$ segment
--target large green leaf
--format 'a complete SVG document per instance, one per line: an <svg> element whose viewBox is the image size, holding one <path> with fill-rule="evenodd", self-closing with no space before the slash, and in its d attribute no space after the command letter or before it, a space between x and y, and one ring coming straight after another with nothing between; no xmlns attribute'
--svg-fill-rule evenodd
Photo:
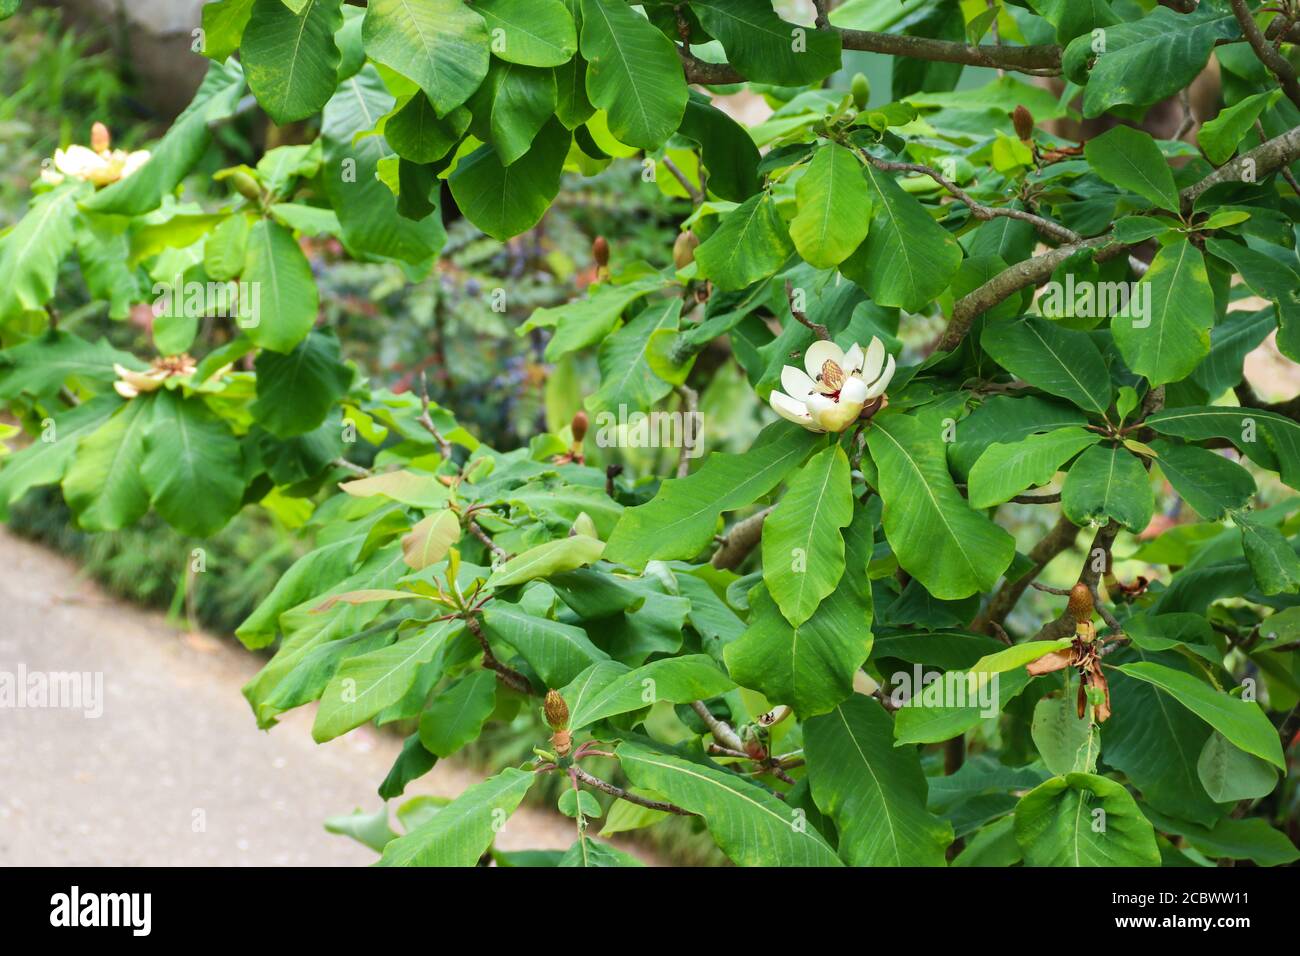
<svg viewBox="0 0 1300 956"><path fill-rule="evenodd" d="M1032 435L1017 442L1006 444L996 442L990 445L971 468L968 485L968 498L972 507L983 508L1003 503L1026 489L1048 483L1064 463L1080 451L1100 441L1100 434L1077 427L1067 427L1044 433Z"/></svg>
<svg viewBox="0 0 1300 956"><path fill-rule="evenodd" d="M615 661L599 661L575 677L561 692L569 707L571 728L577 730L606 718L646 708L659 701L681 703L718 696L734 688L735 684L706 655L685 655L663 659L632 669Z"/></svg>
<svg viewBox="0 0 1300 956"><path fill-rule="evenodd" d="M741 0L691 0L690 7L706 31L721 43L730 62L750 81L785 86L800 86L818 83L840 68L841 43L838 31L822 31L784 21L775 13L770 4Z"/></svg>
<svg viewBox="0 0 1300 956"><path fill-rule="evenodd" d="M74 247L78 199L86 194L80 184L66 184L36 198L26 214L0 241L0 272L5 278L0 285L0 324L27 311L41 311L53 296L60 265Z"/></svg>
<svg viewBox="0 0 1300 956"><path fill-rule="evenodd" d="M1154 495L1148 475L1140 460L1120 445L1094 445L1082 454L1071 467L1062 488L1062 511L1076 525L1105 524L1108 519L1114 519L1133 533L1141 532L1150 521L1154 510Z"/></svg>
<svg viewBox="0 0 1300 956"><path fill-rule="evenodd" d="M6 519L8 506L19 499L31 488L60 482L73 459L80 439L97 431L122 404L116 393L99 396L56 414L48 424L43 424L41 434L26 447L10 455L0 457L0 520Z"/></svg>
<svg viewBox="0 0 1300 956"><path fill-rule="evenodd" d="M1012 320L988 324L981 335L980 346L1003 368L1037 388L1065 399L1096 415L1102 415L1110 405L1112 390L1109 373L1100 352L1086 332L1068 329L1042 318L1027 316Z"/></svg>
<svg viewBox="0 0 1300 956"><path fill-rule="evenodd" d="M454 108L446 117L439 118L431 102L423 91L418 91L385 122L384 137L395 152L402 158L421 164L433 163L442 158L458 143L468 127L471 119L471 112L463 107Z"/></svg>
<svg viewBox="0 0 1300 956"><path fill-rule="evenodd" d="M586 91L591 103L608 113L609 130L622 144L646 149L659 149L676 130L682 119L689 94L672 41L621 0L582 0L581 52L587 62Z"/></svg>
<svg viewBox="0 0 1300 956"><path fill-rule="evenodd" d="M537 134L527 152L513 164L506 165L493 147L486 144L460 160L449 180L450 188L458 206L470 221L493 238L504 240L530 229L540 221L559 191L561 171L570 145L570 134L558 120L552 119Z"/></svg>
<svg viewBox="0 0 1300 956"><path fill-rule="evenodd" d="M1228 512L1243 508L1256 493L1256 484L1252 475L1237 463L1210 450L1162 439L1151 441L1150 446L1157 454L1156 463L1176 492L1202 517L1211 521L1221 520Z"/></svg>
<svg viewBox="0 0 1300 956"><path fill-rule="evenodd" d="M305 338L316 321L318 306L318 292L310 264L290 231L275 221L264 219L254 224L248 235L244 269L241 279L254 293L251 302L240 302L240 323L250 339L260 347L283 353L289 352Z"/></svg>
<svg viewBox="0 0 1300 956"><path fill-rule="evenodd" d="M841 531L853 519L853 500L848 459L841 447L831 446L816 455L792 478L782 499L764 523L762 535L763 572L767 590L791 625L799 626L811 617L823 599L834 590L845 570L845 549Z"/></svg>
<svg viewBox="0 0 1300 956"><path fill-rule="evenodd" d="M1234 520L1241 530L1243 550L1254 577L1262 593L1269 595L1300 592L1300 559L1281 531L1248 513L1240 512L1234 514Z"/></svg>
<svg viewBox="0 0 1300 956"><path fill-rule="evenodd" d="M83 208L97 213L127 216L137 216L157 208L165 196L171 194L205 154L211 141L209 125L228 117L233 113L244 91L244 79L241 67L236 61L223 64L211 63L203 81L191 102L176 119L161 140L152 148L149 160L131 175L87 198L82 204Z"/></svg>
<svg viewBox="0 0 1300 956"><path fill-rule="evenodd" d="M255 0L216 0L204 4L201 13L201 21L203 32L203 55L219 62L224 62L238 49L247 23L252 12Z"/></svg>
<svg viewBox="0 0 1300 956"><path fill-rule="evenodd" d="M955 425L956 441L948 443L948 462L959 481L966 481L977 459L994 443L1014 444L1033 434L1085 424L1086 418L1083 412L1071 405L1034 395L1018 397L994 395Z"/></svg>
<svg viewBox="0 0 1300 956"><path fill-rule="evenodd" d="M306 0L297 12L291 10L280 0L256 0L243 35L240 53L248 84L261 106L276 123L282 124L303 119L318 112L334 93L341 56L335 41L335 34L343 23L341 0Z"/></svg>
<svg viewBox="0 0 1300 956"><path fill-rule="evenodd" d="M486 586L490 588L503 588L524 583L534 579L588 565L598 560L605 549L604 542L586 535L577 534L538 545L512 558L495 571L487 580Z"/></svg>
<svg viewBox="0 0 1300 956"><path fill-rule="evenodd" d="M459 620L434 622L388 646L345 660L322 694L312 730L313 737L318 743L330 740L368 721L386 707L400 699L415 680L421 666L428 663L442 646L461 633L465 624Z"/></svg>
<svg viewBox="0 0 1300 956"><path fill-rule="evenodd" d="M471 672L452 685L440 692L420 716L419 740L425 750L441 758L448 757L479 736L483 726L496 708L497 676L490 670L480 669Z"/></svg>
<svg viewBox="0 0 1300 956"><path fill-rule="evenodd" d="M482 17L461 0L370 0L361 29L365 52L372 59L415 81L425 92L441 117L465 102L486 76L489 65L490 39Z"/></svg>
<svg viewBox="0 0 1300 956"><path fill-rule="evenodd" d="M554 67L566 63L576 53L578 46L574 20L565 4L559 0L478 0L473 7L484 20L492 40L492 52L504 61L535 67Z"/></svg>
<svg viewBox="0 0 1300 956"><path fill-rule="evenodd" d="M1072 81L1085 85L1084 116L1091 118L1119 105L1147 106L1169 97L1190 84L1203 69L1217 40L1239 38L1240 28L1232 14L1207 3L1188 15L1166 7L1158 7L1142 18L1106 27L1100 36L1102 51L1097 50L1098 40L1091 32L1078 37L1068 45L1062 56L1062 69Z"/></svg>
<svg viewBox="0 0 1300 956"><path fill-rule="evenodd" d="M1223 109L1213 118L1202 124L1197 132L1197 141L1208 160L1216 166L1222 165L1242 146L1247 134L1259 116L1282 96L1283 90L1275 89L1244 97L1234 104Z"/></svg>
<svg viewBox="0 0 1300 956"><path fill-rule="evenodd" d="M517 808L537 777L533 772L508 768L495 776L468 788L453 801L437 810L433 817L405 835L389 842L384 848L378 866L446 866L470 867L476 865L509 815Z"/></svg>
<svg viewBox="0 0 1300 956"><path fill-rule="evenodd" d="M82 386L106 386L118 377L113 365L118 364L137 371L144 367L132 354L115 349L105 337L90 341L66 331L52 329L38 337L30 339L0 352L0 399L9 400L25 394L36 398L53 399L64 385L74 390Z"/></svg>
<svg viewBox="0 0 1300 956"><path fill-rule="evenodd" d="M819 833L808 823L801 809L790 807L770 793L731 773L668 754L659 753L625 742L616 751L622 768L634 785L662 793L670 802L701 815L715 841L731 860L741 866L841 866L841 861Z"/></svg>
<svg viewBox="0 0 1300 956"><path fill-rule="evenodd" d="M868 447L879 474L879 490L884 503L884 532L901 566L937 598L951 601L991 589L1015 555L1015 539L970 507L957 490L948 471L940 428L904 414L878 415L868 433Z"/></svg>
<svg viewBox="0 0 1300 956"><path fill-rule="evenodd" d="M226 421L209 410L200 396L182 398L178 392L164 390L157 395L144 442L144 457L140 465L141 475L155 511L182 533L205 538L221 529L240 508L245 486L240 446Z"/></svg>
<svg viewBox="0 0 1300 956"><path fill-rule="evenodd" d="M336 401L345 394L353 378L353 370L341 361L339 341L332 334L319 332L310 334L287 354L270 351L261 352L254 363L257 376L257 399L251 407L252 416L267 430L280 437L289 437L311 431L321 424Z"/></svg>
<svg viewBox="0 0 1300 956"><path fill-rule="evenodd" d="M685 478L665 480L652 502L625 510L608 543L605 559L639 568L652 559L692 558L707 546L712 539L720 514L746 506L778 485L823 438L789 423L775 423L763 431L748 452L740 455L712 452L701 468Z"/></svg>
<svg viewBox="0 0 1300 956"><path fill-rule="evenodd" d="M1168 694L1211 726L1239 748L1284 769L1286 765L1277 732L1258 704L1215 690L1194 676L1151 661L1137 661L1117 666L1127 675L1148 682Z"/></svg>
<svg viewBox="0 0 1300 956"><path fill-rule="evenodd" d="M928 788L916 747L894 747L892 719L877 701L861 695L853 695L825 714L808 720L804 727L804 741L810 784L818 807L835 821L839 834L839 855L853 866L945 866L945 851L953 838L951 825L927 811Z"/></svg>
<svg viewBox="0 0 1300 956"><path fill-rule="evenodd" d="M790 237L802 257L813 266L824 268L836 267L853 252L867 235L872 213L872 196L866 185L861 164L850 150L836 144L828 144L818 149L807 169L796 185L797 213L789 227Z"/></svg>
<svg viewBox="0 0 1300 956"><path fill-rule="evenodd" d="M555 112L557 97L554 70L519 65L503 61L495 61L482 85L470 100L469 106L473 113L472 130L478 138L494 147L498 160L508 167L527 154L537 134Z"/></svg>
<svg viewBox="0 0 1300 956"><path fill-rule="evenodd" d="M1084 772L1050 778L1021 799L1015 810L1015 834L1027 864L1033 866L1158 866L1161 860L1153 829L1123 785L1103 777Z"/></svg>
<svg viewBox="0 0 1300 956"><path fill-rule="evenodd" d="M1148 814L1158 829L1183 837L1189 845L1209 858L1243 859L1251 861L1259 866L1277 866L1295 863L1300 857L1300 852L1287 834L1273 827L1267 819L1257 817L1245 819L1227 818L1220 820L1212 827L1199 826L1158 814Z"/></svg>
<svg viewBox="0 0 1300 956"><path fill-rule="evenodd" d="M947 288L962 261L961 247L951 233L937 224L921 204L901 188L891 175L868 165L865 169L865 176L873 197L873 216L867 237L840 267L843 274L865 290L877 305L902 308L912 312L920 311Z"/></svg>
<svg viewBox="0 0 1300 956"><path fill-rule="evenodd" d="M703 161L708 173L708 190L726 200L742 202L760 189L760 179L757 171L760 155L747 129L722 111L711 105L702 94L692 91L679 131L680 135L700 144Z"/></svg>
<svg viewBox="0 0 1300 956"><path fill-rule="evenodd" d="M695 250L695 259L702 277L711 279L717 288L723 290L738 290L775 273L785 262L793 250L793 244L773 198L765 191L751 197L724 217L718 228Z"/></svg>
<svg viewBox="0 0 1300 956"><path fill-rule="evenodd" d="M1060 775L1076 772L1095 773L1101 735L1093 722L1090 711L1080 718L1073 695L1057 695L1041 698L1035 706L1031 727L1031 736L1043 762L1050 772Z"/></svg>
<svg viewBox="0 0 1300 956"><path fill-rule="evenodd" d="M651 368L649 358L653 337L660 331L675 331L679 327L682 302L679 297L651 303L638 316L608 337L600 345L598 359L602 379L600 389L585 402L590 410L616 413L621 405L628 411L645 411L671 391L672 385L656 375Z"/></svg>
<svg viewBox="0 0 1300 956"><path fill-rule="evenodd" d="M871 652L873 601L866 570L873 551L873 513L861 507L845 534L845 571L836 588L804 623L792 627L764 588L751 597L749 627L723 650L729 673L743 685L760 691L772 701L790 705L801 718L826 712L853 693L853 678Z"/></svg>
<svg viewBox="0 0 1300 956"><path fill-rule="evenodd" d="M1205 248L1213 255L1228 262L1254 291L1274 303L1278 327L1276 342L1279 351L1294 361L1300 361L1300 265L1293 250L1282 246L1263 244L1257 248L1213 237L1206 240Z"/></svg>
<svg viewBox="0 0 1300 956"><path fill-rule="evenodd" d="M530 614L519 606L500 601L494 601L485 606L483 614L484 627L489 636L503 641L516 649L549 688L565 686L593 663L609 659L609 655L594 644L582 628Z"/></svg>
<svg viewBox="0 0 1300 956"><path fill-rule="evenodd" d="M1238 748L1216 731L1206 741L1197 762L1197 776L1211 799L1221 803L1233 803L1237 801L1258 799L1268 795L1277 785L1278 772L1271 764Z"/></svg>
<svg viewBox="0 0 1300 956"><path fill-rule="evenodd" d="M82 529L93 531L117 530L137 521L148 510L149 496L141 470L145 449L145 436L153 416L153 394L134 398L120 409L99 429L80 438L75 456L62 481L63 494Z"/></svg>
<svg viewBox="0 0 1300 956"><path fill-rule="evenodd" d="M1095 138L1088 140L1085 147L1085 157L1095 173L1107 182L1140 195L1158 206L1177 213L1179 209L1179 198L1171 170L1150 134L1127 126L1120 125Z"/></svg>
<svg viewBox="0 0 1300 956"><path fill-rule="evenodd" d="M1186 378L1210 351L1210 332L1217 315L1203 253L1183 237L1160 249L1122 314L1112 319L1111 326L1116 345L1128 366L1156 386Z"/></svg>
<svg viewBox="0 0 1300 956"><path fill-rule="evenodd" d="M657 273L618 284L602 283L592 286L586 297L560 305L535 310L519 330L522 335L536 328L554 327L555 331L546 347L545 356L549 361L556 361L570 352L603 343L614 330L624 310L641 298L665 286L667 281Z"/></svg>
<svg viewBox="0 0 1300 956"><path fill-rule="evenodd" d="M1300 488L1300 423L1272 412L1248 408L1207 406L1188 406L1157 412L1146 421L1157 432L1196 441L1214 438L1225 438L1261 466L1279 472L1284 482L1294 488Z"/></svg>

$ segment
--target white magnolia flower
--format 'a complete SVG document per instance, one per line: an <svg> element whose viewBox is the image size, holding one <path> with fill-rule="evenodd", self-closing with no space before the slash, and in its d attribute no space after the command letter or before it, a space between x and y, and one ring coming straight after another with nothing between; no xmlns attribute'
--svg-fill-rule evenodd
<svg viewBox="0 0 1300 956"><path fill-rule="evenodd" d="M874 336L865 352L856 342L846 353L831 341L820 340L810 345L804 356L805 372L793 366L784 366L781 379L784 392L773 390L769 400L772 407L780 416L815 432L840 432L852 425L869 404L881 404L883 395L895 372L895 359L886 355L884 344Z"/></svg>
<svg viewBox="0 0 1300 956"><path fill-rule="evenodd" d="M131 399L142 393L152 392L161 388L166 380L173 377L189 377L197 370L195 360L187 354L164 357L153 360L148 371L138 372L115 363L113 367L118 379L114 384L115 391L124 398Z"/></svg>
<svg viewBox="0 0 1300 956"><path fill-rule="evenodd" d="M99 187L112 184L133 174L151 157L146 149L128 153L120 149L110 149L111 143L107 129L100 123L96 123L92 132L92 147L73 144L67 150L57 149L53 158L53 169L45 168L41 174L42 180L52 185L62 183L66 177L90 182Z"/></svg>

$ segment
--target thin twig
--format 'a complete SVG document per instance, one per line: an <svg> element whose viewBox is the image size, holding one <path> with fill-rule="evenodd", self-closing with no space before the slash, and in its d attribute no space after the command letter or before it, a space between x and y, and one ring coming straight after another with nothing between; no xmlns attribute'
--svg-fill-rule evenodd
<svg viewBox="0 0 1300 956"><path fill-rule="evenodd" d="M531 685L525 676L502 663L496 658L475 614L470 614L464 617L467 628L480 644L484 657L483 661L484 667L494 671L502 682L518 692L527 696L533 693Z"/></svg>
<svg viewBox="0 0 1300 956"><path fill-rule="evenodd" d="M693 204L698 206L703 200L703 194L689 179L670 157L665 155L661 160L664 165L679 183L687 193Z"/></svg>
<svg viewBox="0 0 1300 956"><path fill-rule="evenodd" d="M792 282L787 279L785 285L786 296L789 301L791 314L796 321L808 328L821 340L831 340L829 329L824 325L810 321L805 313L795 308L794 301L794 292Z"/></svg>
<svg viewBox="0 0 1300 956"><path fill-rule="evenodd" d="M698 436L694 431L698 417L698 392L683 383L677 386L676 390L682 399L685 415L682 430L682 446L679 451L676 475L679 479L688 477L690 469L690 460L695 449Z"/></svg>
<svg viewBox="0 0 1300 956"><path fill-rule="evenodd" d="M419 376L420 386L420 395L422 411L417 421L422 427L432 435L439 447L440 453L443 459L450 463L453 459L452 450L449 442L440 432L432 420L430 413L430 401L428 396L427 379L422 369Z"/></svg>
<svg viewBox="0 0 1300 956"><path fill-rule="evenodd" d="M1293 103L1300 107L1300 85L1295 68L1267 40L1254 19L1244 0L1230 0L1231 7L1245 38L1266 68L1276 76L1283 90Z"/></svg>
<svg viewBox="0 0 1300 956"><path fill-rule="evenodd" d="M732 750L744 752L745 748L743 742L727 723L715 717L702 701L696 700L691 705L697 714L709 729L715 739L725 747Z"/></svg>
<svg viewBox="0 0 1300 956"><path fill-rule="evenodd" d="M584 783L593 788L642 807L671 814L686 816L694 816L695 814L674 804L653 800L640 796L592 775L577 765L572 765L569 769L571 774Z"/></svg>
<svg viewBox="0 0 1300 956"><path fill-rule="evenodd" d="M373 471L349 461L341 457L332 459L331 464L335 467L342 469L360 478L369 477L373 476Z"/></svg>

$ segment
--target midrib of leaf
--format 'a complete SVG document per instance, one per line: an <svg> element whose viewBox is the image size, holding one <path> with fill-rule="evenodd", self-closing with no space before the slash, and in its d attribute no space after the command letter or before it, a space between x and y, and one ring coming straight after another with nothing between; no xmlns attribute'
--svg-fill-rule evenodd
<svg viewBox="0 0 1300 956"><path fill-rule="evenodd" d="M789 826L788 822L779 815L743 792L733 789L707 776L682 767L661 763L645 756L638 755L633 759L638 759L657 767L702 781L742 800L775 819L783 827Z"/></svg>
<svg viewBox="0 0 1300 956"><path fill-rule="evenodd" d="M600 2L591 4L600 12L617 53L617 61L627 79L628 85L632 91L643 123L647 126L651 125L651 119L636 83L633 80L633 75L618 36L612 25L606 12Z"/></svg>
<svg viewBox="0 0 1300 956"><path fill-rule="evenodd" d="M591 682L601 668L602 664L598 663L592 666L590 673L575 697L572 708L572 712L576 721L577 715L582 712L582 707L585 695L589 687ZM615 681L622 674L614 676ZM621 673L626 673L629 671L625 671Z"/></svg>
<svg viewBox="0 0 1300 956"><path fill-rule="evenodd" d="M1191 247L1191 243L1184 241L1164 296L1163 308L1161 312L1162 317L1157 335L1155 360L1158 367L1163 350L1163 343L1164 333L1167 326L1171 300L1188 251Z"/></svg>
<svg viewBox="0 0 1300 956"><path fill-rule="evenodd" d="M617 381L616 393L621 393L637 372L641 371L641 363L644 359L647 352L649 343L654 334L664 328L665 321L670 315L674 315L674 310L670 307L664 309L659 318L654 325L640 342L636 359L631 362L625 363L625 372Z"/></svg>
<svg viewBox="0 0 1300 956"><path fill-rule="evenodd" d="M1096 399L1088 388L1084 386L1069 366L1055 350L1048 343L1034 326L1028 323L1024 323L1024 327L1032 333L1066 373L1093 405L1093 410L1104 413L1105 409L1098 407Z"/></svg>
<svg viewBox="0 0 1300 956"><path fill-rule="evenodd" d="M38 235L43 232L46 224L57 208L73 198L77 190L73 189L67 189L45 204L33 230L33 235ZM18 250L15 259L14 275L38 254L47 251L47 247L41 242L31 242L23 249ZM17 298L16 289L13 295Z"/></svg>
<svg viewBox="0 0 1300 956"><path fill-rule="evenodd" d="M505 27L513 29L529 37L538 43L558 52L562 52L562 48L549 40L529 30L520 23L508 21L493 12L477 9L477 13L486 20L491 19Z"/></svg>
<svg viewBox="0 0 1300 956"><path fill-rule="evenodd" d="M110 487L120 483L120 469L126 449L132 445L135 430L140 427L142 418L146 412L153 409L149 408L143 412L138 409L132 414L122 438L113 453L103 486L105 493Z"/></svg>
<svg viewBox="0 0 1300 956"><path fill-rule="evenodd" d="M871 777L881 801L882 807L888 826L887 830L894 849L895 858L901 866L903 857L888 799L878 777L861 748L842 710L842 705L836 705L835 712L840 718L864 766Z"/></svg>
<svg viewBox="0 0 1300 956"><path fill-rule="evenodd" d="M866 168L882 201L881 206L888 217L892 228L898 237L898 247L906 266L906 279L913 295L917 292L912 261L908 252L907 243L893 208L893 200L875 181L877 171L869 165Z"/></svg>
<svg viewBox="0 0 1300 956"><path fill-rule="evenodd" d="M787 39L785 34L769 28L762 22L749 20L730 11L706 2L700 5L712 11L717 15L726 18L751 29L764 33L783 42ZM776 16L775 11L771 11L774 17Z"/></svg>
<svg viewBox="0 0 1300 956"><path fill-rule="evenodd" d="M298 33L293 46L293 50L289 63L289 69L281 99L281 106L282 110L287 106L303 38L311 12L317 0L308 0L301 12L301 21Z"/></svg>
<svg viewBox="0 0 1300 956"><path fill-rule="evenodd" d="M823 477L823 483L816 496L812 509L812 517L808 524L804 547L805 555L810 554L815 533L815 526L820 515L834 471L835 460L833 455ZM806 573L802 573L800 579L795 603L800 604L810 576Z"/></svg>
<svg viewBox="0 0 1300 956"><path fill-rule="evenodd" d="M385 685L388 680L413 660L417 659L423 652L424 648L437 641L444 633L446 629L444 624L422 638L416 639L411 642L414 649L405 657L396 662L388 669L375 678L368 687L358 693L356 698L349 709L357 708L367 698L374 695L379 688Z"/></svg>

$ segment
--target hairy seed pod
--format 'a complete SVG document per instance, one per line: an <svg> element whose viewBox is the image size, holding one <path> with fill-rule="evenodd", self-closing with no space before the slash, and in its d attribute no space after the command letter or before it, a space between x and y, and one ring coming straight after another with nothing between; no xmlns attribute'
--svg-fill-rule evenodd
<svg viewBox="0 0 1300 956"><path fill-rule="evenodd" d="M1021 141L1027 142L1031 140L1035 123L1032 115L1024 105L1017 105L1012 114L1013 124L1017 135Z"/></svg>
<svg viewBox="0 0 1300 956"><path fill-rule="evenodd" d="M567 731L569 725L570 715L567 704L559 692L554 689L549 689L546 695L543 708L546 721L554 732Z"/></svg>
<svg viewBox="0 0 1300 956"><path fill-rule="evenodd" d="M1092 617L1094 606L1092 594L1089 586L1081 582L1073 587L1069 596L1067 608L1077 624L1090 623Z"/></svg>
<svg viewBox="0 0 1300 956"><path fill-rule="evenodd" d="M107 127L101 122L98 121L93 124L91 134L91 147L96 153L103 154L109 151L111 144L111 134Z"/></svg>
<svg viewBox="0 0 1300 956"><path fill-rule="evenodd" d="M683 269L694 261L695 250L699 243L699 238L690 230L680 233L674 242L673 251L674 266L678 269Z"/></svg>
<svg viewBox="0 0 1300 956"><path fill-rule="evenodd" d="M854 75L851 84L851 91L855 106L860 111L865 109L869 100L870 94L870 84L866 76L859 72Z"/></svg>
<svg viewBox="0 0 1300 956"><path fill-rule="evenodd" d="M582 444L589 427L589 418L585 411L579 410L573 417L571 424L572 433L575 444Z"/></svg>
<svg viewBox="0 0 1300 956"><path fill-rule="evenodd" d="M592 243L592 254L596 265L600 268L604 268L608 266L609 258L609 245L606 239L602 236L597 236Z"/></svg>

